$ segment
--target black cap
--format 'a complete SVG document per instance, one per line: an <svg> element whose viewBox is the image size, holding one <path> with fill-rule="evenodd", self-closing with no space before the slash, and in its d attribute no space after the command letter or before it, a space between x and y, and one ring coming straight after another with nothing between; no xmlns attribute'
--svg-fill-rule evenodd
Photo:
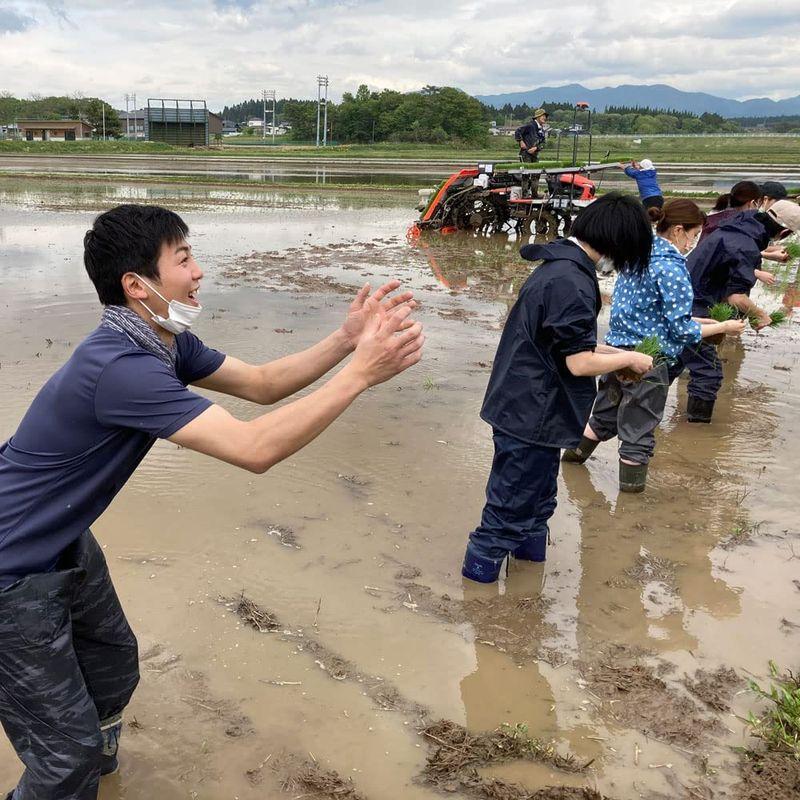
<svg viewBox="0 0 800 800"><path fill-rule="evenodd" d="M787 198L788 194L786 188L782 183L774 181L767 181L760 186L763 195L773 199L782 199Z"/></svg>

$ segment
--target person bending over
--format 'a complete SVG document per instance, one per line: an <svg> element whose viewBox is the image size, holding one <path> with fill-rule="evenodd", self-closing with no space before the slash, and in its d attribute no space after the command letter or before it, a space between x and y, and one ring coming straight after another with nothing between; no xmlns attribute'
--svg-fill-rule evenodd
<svg viewBox="0 0 800 800"><path fill-rule="evenodd" d="M676 359L685 348L696 344L703 338L721 333L740 334L746 325L740 320L702 324L692 318L693 292L685 257L695 245L706 216L692 200L671 198L661 209L651 208L648 213L657 226L648 265L642 270L623 269L615 284L606 343L624 349L632 349L647 337L657 337L664 359L638 380L626 379L614 371L601 376L592 414L578 447L564 452L562 461L584 463L601 441L617 437L619 441L619 486L623 492L639 492L645 490L648 466L655 448L655 431L662 419L669 389L668 362Z"/></svg>
<svg viewBox="0 0 800 800"><path fill-rule="evenodd" d="M556 507L557 480L561 448L573 448L579 443L596 393L595 376L628 367L642 375L652 368L651 356L597 344L597 316L602 305L596 270L608 261L620 270L640 271L646 266L652 244L652 226L641 203L631 196L611 192L590 204L576 218L570 238L543 245L527 245L519 252L524 259L542 262L525 282L504 326L480 415L493 428L494 456L486 490L486 501L478 527L470 534L462 567L463 577L488 584L497 580L503 561L509 554L520 560L545 561L548 536L548 522Z"/></svg>
<svg viewBox="0 0 800 800"><path fill-rule="evenodd" d="M644 158L641 162L631 161L629 165L619 164L628 177L633 178L636 182L640 198L645 208L655 207L660 208L664 202L662 191L658 183L657 172L652 161Z"/></svg>
<svg viewBox="0 0 800 800"><path fill-rule="evenodd" d="M709 235L702 238L687 260L694 293L693 314L700 318L708 318L709 308L719 302L728 302L744 316L758 320L754 327L759 330L772 324L770 316L750 299L750 292L756 282L756 272L761 265L762 253L772 240L783 236L786 232L800 230L800 207L784 199L776 203L766 212L745 211L737 214L721 224ZM679 376L685 368L689 370L687 414L689 422L707 423L711 421L716 397L723 380L722 367L716 349L712 344L702 342L684 350L670 369L670 382Z"/></svg>

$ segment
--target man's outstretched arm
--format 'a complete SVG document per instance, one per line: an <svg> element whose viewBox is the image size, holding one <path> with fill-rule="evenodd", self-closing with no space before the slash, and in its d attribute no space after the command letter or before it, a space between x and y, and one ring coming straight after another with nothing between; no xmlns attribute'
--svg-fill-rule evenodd
<svg viewBox="0 0 800 800"><path fill-rule="evenodd" d="M369 319L371 304L367 304L370 286L366 284L359 292L349 309L344 323L339 329L311 347L304 350L261 365L252 365L229 355L216 371L200 381L196 381L195 385L265 405L277 402L312 384L338 364L355 349ZM400 281L393 280L380 287L370 298L377 303L383 303L384 310L391 314L406 304L413 303L411 292L404 292L385 300L389 294L400 286Z"/></svg>
<svg viewBox="0 0 800 800"><path fill-rule="evenodd" d="M411 310L407 305L390 314L371 298L367 303L370 308L370 319L361 336L352 361L320 388L305 397L250 421L240 421L219 406L213 405L168 438L174 443L206 454L256 473L262 473L311 442L367 388L388 380L419 361L424 340L420 323L405 324Z"/></svg>

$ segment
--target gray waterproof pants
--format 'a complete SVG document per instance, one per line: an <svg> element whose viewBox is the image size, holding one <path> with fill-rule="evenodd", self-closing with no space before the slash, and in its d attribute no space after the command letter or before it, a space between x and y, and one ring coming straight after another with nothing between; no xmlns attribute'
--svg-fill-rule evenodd
<svg viewBox="0 0 800 800"><path fill-rule="evenodd" d="M599 379L598 390L589 425L600 440L606 441L618 436L620 458L640 464L647 464L652 456L655 448L655 430L663 417L669 386L668 367L662 363L643 376L640 381L630 381L620 380L615 372L606 374Z"/></svg>
<svg viewBox="0 0 800 800"><path fill-rule="evenodd" d="M100 773L114 767L116 743L101 735L101 722L115 717L127 704L139 680L137 643L123 613L109 575L103 553L90 531L86 531L67 551L55 571L30 575L0 592L0 723L26 768L12 796L14 800L96 800Z"/></svg>

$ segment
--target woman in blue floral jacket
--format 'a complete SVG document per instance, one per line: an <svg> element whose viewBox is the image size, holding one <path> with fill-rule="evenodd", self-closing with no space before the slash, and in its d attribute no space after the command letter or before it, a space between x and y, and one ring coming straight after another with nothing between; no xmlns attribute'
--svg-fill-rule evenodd
<svg viewBox="0 0 800 800"><path fill-rule="evenodd" d="M739 334L744 328L744 323L737 320L720 323L692 318L693 291L684 256L696 245L706 216L692 200L672 199L661 208L649 208L650 217L657 225L648 267L641 272L622 273L618 276L613 295L609 330L606 339L606 344L625 349L634 349L645 337L657 337L664 358L656 361L652 370L639 380L629 380L616 373L605 374L600 380L592 415L585 429L582 441L577 448L565 452L562 460L583 463L600 443L616 436L619 440L619 478L621 491L639 492L645 489L648 463L655 449L655 430L662 418L669 388L668 363L675 360L685 347L698 343L702 338L721 333Z"/></svg>

